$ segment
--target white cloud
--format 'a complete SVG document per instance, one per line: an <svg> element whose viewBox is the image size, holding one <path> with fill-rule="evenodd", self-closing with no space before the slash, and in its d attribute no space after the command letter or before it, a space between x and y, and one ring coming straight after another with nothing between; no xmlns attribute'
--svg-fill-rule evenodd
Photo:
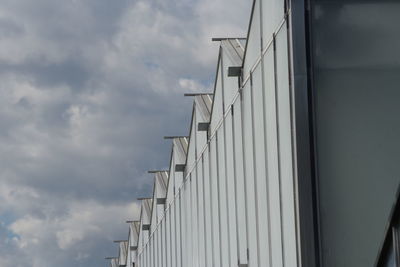
<svg viewBox="0 0 400 267"><path fill-rule="evenodd" d="M245 36L251 1L232 0L110 1L87 0L83 1L23 0L2 0L0 13L0 222L0 267L97 266L103 262L103 257L114 254L112 239L126 238L127 228L123 221L138 217L138 207L132 200L150 193L152 181L146 170L167 167L170 144L163 141L162 136L187 131L191 102L181 94L193 91L211 91L218 51L216 43L211 43L211 37Z"/></svg>
<svg viewBox="0 0 400 267"><path fill-rule="evenodd" d="M80 247L79 244L86 244L84 249L74 250L72 257L80 260L88 258L94 250L91 250L97 245L91 241L96 236L102 236L102 242L111 242L114 237L115 227L119 227L124 228L123 222L128 219L137 218L139 211L139 205L135 203L127 204L123 204L103 205L92 201L86 202L72 202L68 207L69 210L64 214L58 217L51 216L39 217L25 216L12 223L8 228L11 232L18 237L13 241L27 257L35 257L42 261L50 261L50 259L46 259L48 253L53 253L54 260L65 251L70 251L74 247ZM36 255L37 250L46 247L47 253ZM53 247L47 247L48 244L56 244L59 248ZM119 224L115 224L116 220Z"/></svg>
<svg viewBox="0 0 400 267"><path fill-rule="evenodd" d="M208 90L208 92L211 92L211 89L205 89L207 88L204 85L192 79L179 78L179 84L182 89L186 92L206 92L206 90Z"/></svg>

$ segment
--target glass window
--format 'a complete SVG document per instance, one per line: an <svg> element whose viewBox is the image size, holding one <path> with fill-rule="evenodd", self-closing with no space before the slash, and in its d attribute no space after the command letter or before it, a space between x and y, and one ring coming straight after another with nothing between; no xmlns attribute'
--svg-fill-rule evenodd
<svg viewBox="0 0 400 267"><path fill-rule="evenodd" d="M316 137L316 144L321 250L322 266L327 267L343 267L374 266L389 218L392 205L395 201L396 189L400 181L400 107L399 103L400 97L400 55L398 47L400 46L400 2L390 0L312 0L312 52Z"/></svg>

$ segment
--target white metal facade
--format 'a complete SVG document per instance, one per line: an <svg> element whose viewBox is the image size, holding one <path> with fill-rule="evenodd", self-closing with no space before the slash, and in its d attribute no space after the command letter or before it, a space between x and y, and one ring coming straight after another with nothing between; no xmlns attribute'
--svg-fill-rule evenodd
<svg viewBox="0 0 400 267"><path fill-rule="evenodd" d="M227 266L285 266L290 267L299 265L299 254L296 212L296 173L295 142L293 116L293 97L291 83L291 51L288 16L290 12L283 0L254 0L247 39L221 39L214 94L201 94L194 96L192 119L189 137L174 137L169 170L155 172L153 198L142 199L140 221L130 223L129 241L120 245L126 252L119 255L126 255L126 260L120 259L119 265L147 267ZM241 77L228 77L228 67L241 67ZM203 130L205 124L209 129Z"/></svg>

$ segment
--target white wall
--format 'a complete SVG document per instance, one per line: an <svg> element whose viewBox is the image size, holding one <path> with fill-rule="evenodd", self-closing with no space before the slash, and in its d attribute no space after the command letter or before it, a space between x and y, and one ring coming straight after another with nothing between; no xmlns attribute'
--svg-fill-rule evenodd
<svg viewBox="0 0 400 267"><path fill-rule="evenodd" d="M162 241L162 253L158 251L156 257L160 257L161 261L155 261L153 266L236 266L240 264L247 264L251 267L266 266L298 266L297 257L296 216L295 203L292 113L292 96L289 80L288 32L284 14L284 0L259 0L255 2L243 65L243 81L239 89L237 77L227 77L228 68L236 62L221 45L214 95L208 141L206 133L197 131L197 123L205 121L194 104L193 121L187 158L186 173L181 186L175 197L169 191L167 212L155 233L161 231ZM143 262L141 266L151 266Z"/></svg>

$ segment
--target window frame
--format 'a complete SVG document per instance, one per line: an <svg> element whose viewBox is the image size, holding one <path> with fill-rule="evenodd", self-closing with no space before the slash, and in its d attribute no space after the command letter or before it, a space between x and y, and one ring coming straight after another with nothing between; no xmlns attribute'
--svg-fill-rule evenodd
<svg viewBox="0 0 400 267"><path fill-rule="evenodd" d="M316 267L321 266L320 257L320 250L318 202L318 190L316 173L315 135L314 121L312 65L311 40L311 26L310 17L311 9L310 0L290 0L285 4L289 10L288 14L289 36L289 51L291 79L291 90L293 90L294 121L295 133L295 138L297 194L297 221L299 245L300 266Z"/></svg>

